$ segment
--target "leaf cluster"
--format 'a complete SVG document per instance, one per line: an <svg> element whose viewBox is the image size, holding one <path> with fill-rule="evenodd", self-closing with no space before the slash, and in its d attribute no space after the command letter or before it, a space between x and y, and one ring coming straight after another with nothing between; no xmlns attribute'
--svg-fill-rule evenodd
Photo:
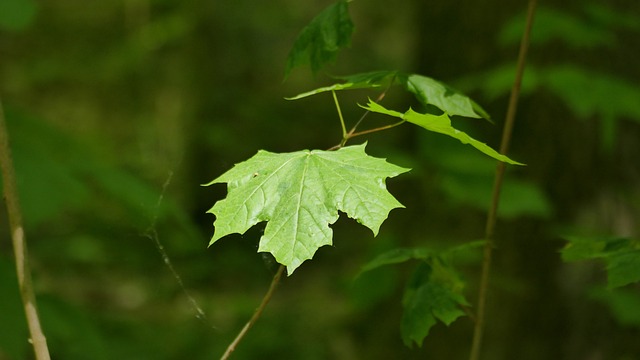
<svg viewBox="0 0 640 360"><path fill-rule="evenodd" d="M294 96L286 99L295 100L322 93L345 90L378 88L398 84L414 95L425 107L435 108L439 115L431 112L420 113L410 108L404 113L387 109L372 100L365 106L360 106L368 111L388 115L419 126L424 129L454 138L465 144L469 144L481 152L497 160L516 165L525 165L493 150L487 145L473 138L464 132L453 127L450 116L459 116L475 118L482 118L491 121L487 112L469 97L441 82L426 76L414 74L407 74L397 71L376 71L342 77L343 82L323 87Z"/></svg>

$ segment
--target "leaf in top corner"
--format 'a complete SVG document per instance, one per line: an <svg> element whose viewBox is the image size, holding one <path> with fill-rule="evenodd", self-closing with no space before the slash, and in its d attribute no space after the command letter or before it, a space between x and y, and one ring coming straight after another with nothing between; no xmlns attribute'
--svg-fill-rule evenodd
<svg viewBox="0 0 640 360"><path fill-rule="evenodd" d="M367 106L361 106L365 109L374 112L380 113L399 118L419 126L427 130L449 136L457 139L464 144L468 144L485 154L497 160L516 165L525 165L515 161L504 155L499 153L487 145L473 138L464 132L456 129L452 126L451 121L446 112L440 115L426 114L418 113L410 109L403 114L399 112L387 109L371 100L370 100Z"/></svg>
<svg viewBox="0 0 640 360"><path fill-rule="evenodd" d="M455 115L476 118L483 118L490 121L490 115L476 103L467 96L438 81L428 77L420 75L412 74L401 79L408 91L414 94L418 100L424 104L434 105L451 116Z"/></svg>
<svg viewBox="0 0 640 360"><path fill-rule="evenodd" d="M207 185L215 183L227 183L228 191L227 198L218 202L208 211L216 216L214 233L211 244L224 236L234 233L242 234L256 223L268 221L259 243L258 252L270 252L280 264L287 266L289 275L303 262L311 258L319 247L332 244L332 229L328 226L338 219L339 210L371 229L375 236L391 209L403 207L386 189L385 179L396 176L409 170L389 163L382 159L371 157L364 152L365 144L341 148L336 151L307 150L282 154L260 151L250 159L239 164Z"/></svg>
<svg viewBox="0 0 640 360"><path fill-rule="evenodd" d="M296 39L288 57L285 69L285 79L292 69L301 65L309 64L313 73L315 73L323 66L327 63L334 61L339 50L350 45L351 37L354 27L348 12L348 2L344 0L340 0L326 8L311 21L301 32Z"/></svg>

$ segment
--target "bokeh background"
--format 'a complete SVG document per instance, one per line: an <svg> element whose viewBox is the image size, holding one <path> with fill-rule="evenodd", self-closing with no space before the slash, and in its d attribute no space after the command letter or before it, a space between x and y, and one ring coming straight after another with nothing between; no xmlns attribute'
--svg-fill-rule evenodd
<svg viewBox="0 0 640 360"><path fill-rule="evenodd" d="M41 317L54 359L205 359L218 358L258 305L276 268L270 259L256 253L261 228L224 238L208 249L214 216L204 213L227 192L224 185L200 187L261 149L278 152L331 147L340 141L340 126L329 94L292 102L282 98L334 82L329 76L393 69L432 76L467 92L490 113L496 125L473 119L454 119L455 125L497 148L524 22L525 1L354 1L349 8L356 27L351 47L341 52L335 64L313 77L308 68L298 68L283 82L285 59L298 32L331 1L312 0L232 1L113 0L91 1L1 0L0 5L0 95L9 127ZM640 2L627 0L606 1L551 0L540 2L510 156L529 165L508 170L498 226L484 350L484 359L640 359L640 288L635 285L607 291L605 267L598 262L563 263L559 252L567 235L640 236ZM388 182L389 189L407 208L393 211L377 237L354 221L343 217L334 226L334 246L325 247L281 284L263 316L234 354L234 359L465 359L469 352L473 323L467 316L448 327L436 325L421 348L403 346L399 331L402 290L415 263L379 269L355 278L361 267L378 253L397 247L445 248L482 238L495 162L470 148L406 124L395 129L352 140L353 145L368 140L368 153L414 170ZM0 359L32 359L18 294L5 208L1 208L0 221ZM471 305L475 303L481 254L471 251L457 264ZM347 123L353 124L363 112L355 105L378 93L358 91L340 94ZM391 89L384 105L402 111L415 102L400 89ZM386 124L389 118L371 116L364 127Z"/></svg>

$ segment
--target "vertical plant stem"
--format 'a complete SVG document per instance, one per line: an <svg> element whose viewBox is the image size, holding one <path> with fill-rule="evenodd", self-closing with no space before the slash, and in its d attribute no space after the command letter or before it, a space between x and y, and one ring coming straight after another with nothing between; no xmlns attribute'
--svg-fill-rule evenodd
<svg viewBox="0 0 640 360"><path fill-rule="evenodd" d="M228 347L225 352L221 358L221 360L227 360L231 354L235 349L239 343L244 337L248 331L255 323L258 320L266 306L270 300L279 282L283 272L286 266L280 265L275 275L274 276L270 286L261 303L254 313L250 320L246 324L230 345Z"/></svg>
<svg viewBox="0 0 640 360"><path fill-rule="evenodd" d="M480 357L485 321L486 304L492 258L493 242L494 235L497 218L497 213L506 164L502 162L498 162L496 169L491 203L487 219L485 231L485 242L480 285L478 298L476 319L470 355L470 360L478 360ZM506 155L508 151L516 113L520 91L526 60L529 43L530 34L533 22L537 0L529 0L526 25L520 45L515 80L511 92L502 137L500 149L500 153Z"/></svg>
<svg viewBox="0 0 640 360"><path fill-rule="evenodd" d="M40 321L38 316L28 259L27 246L24 232L13 163L10 150L7 128L1 101L0 102L0 164L3 182L4 199L6 204L16 264L18 283L30 335L30 342L32 343L36 360L49 360L50 356L45 337L41 328Z"/></svg>

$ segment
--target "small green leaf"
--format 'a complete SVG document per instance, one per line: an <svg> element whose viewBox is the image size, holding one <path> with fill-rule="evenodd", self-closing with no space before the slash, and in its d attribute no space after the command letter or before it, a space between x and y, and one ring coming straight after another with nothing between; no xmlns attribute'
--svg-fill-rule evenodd
<svg viewBox="0 0 640 360"><path fill-rule="evenodd" d="M591 238L585 237L567 236L565 238L568 242L561 251L562 259L566 262L588 260L598 258L604 256L604 250L608 239Z"/></svg>
<svg viewBox="0 0 640 360"><path fill-rule="evenodd" d="M605 262L608 278L608 287L614 288L623 286L640 281L640 242L632 239L613 237L580 237L573 236L564 238L569 241L566 246L561 250L563 261L576 261L598 259Z"/></svg>
<svg viewBox="0 0 640 360"><path fill-rule="evenodd" d="M386 189L385 179L396 176L409 170L369 156L364 152L365 144L341 148L337 151L308 150L280 154L260 151L250 159L239 164L207 185L215 183L227 183L228 197L218 202L208 211L216 216L214 233L210 244L231 233L243 233L258 222L268 221L257 251L271 253L279 263L287 266L289 275L306 260L311 258L319 247L332 244L332 229L328 226L338 219L339 210L371 229L376 236L379 228L392 209L403 207Z"/></svg>
<svg viewBox="0 0 640 360"><path fill-rule="evenodd" d="M420 75L413 74L406 77L400 77L408 91L412 93L424 104L434 105L449 115L456 115L475 118L484 118L490 121L490 116L475 102L465 95L434 79Z"/></svg>
<svg viewBox="0 0 640 360"><path fill-rule="evenodd" d="M285 69L285 78L289 75L290 71L294 68L301 65L309 64L314 73L327 63L334 61L339 50L350 45L351 37L354 27L348 12L348 1L341 0L329 6L314 18L301 32L296 39L288 57Z"/></svg>
<svg viewBox="0 0 640 360"><path fill-rule="evenodd" d="M381 86L386 81L393 77L398 72L392 71L377 71L373 72L352 75L341 78L347 82L339 83L309 91L292 97L286 98L288 100L296 100L320 93L332 91L361 89L376 88Z"/></svg>
<svg viewBox="0 0 640 360"><path fill-rule="evenodd" d="M451 125L451 121L446 112L440 115L426 114L418 113L410 109L403 114L399 112L387 109L371 100L370 100L367 106L362 107L370 111L380 113L399 118L417 125L427 130L449 136L457 139L464 144L468 144L485 154L497 160L516 165L525 165L515 161L506 156L499 153L480 141L474 139L465 133L456 129Z"/></svg>
<svg viewBox="0 0 640 360"><path fill-rule="evenodd" d="M616 252L605 258L607 262L608 284L609 288L614 288L623 286L640 281L640 250L634 249L627 249Z"/></svg>

